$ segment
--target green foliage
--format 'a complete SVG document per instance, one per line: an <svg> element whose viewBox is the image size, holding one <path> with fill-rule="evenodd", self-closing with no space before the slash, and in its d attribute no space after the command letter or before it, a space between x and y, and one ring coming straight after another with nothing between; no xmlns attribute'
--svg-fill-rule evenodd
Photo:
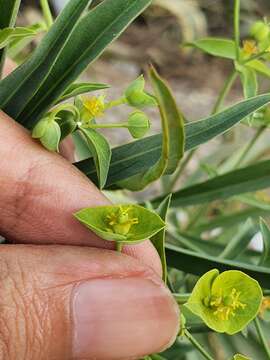
<svg viewBox="0 0 270 360"><path fill-rule="evenodd" d="M58 151L60 142L70 135L76 140L77 153L88 159L74 164L102 189L140 191L162 178L163 182L161 194L144 203L145 207L136 204L105 206L80 210L74 215L82 224L102 238L116 243L116 249L150 239L161 258L164 280L173 292L182 312L179 337L171 349L161 354L148 355L144 360L186 360L197 359L194 346L203 358L213 360L213 338L222 346L225 358L237 360L249 359L239 353L246 353L253 359L270 359L267 343L270 334L266 329L265 322L269 321L270 269L270 230L267 222L270 215L270 198L267 192L258 191L269 188L270 178L269 142L263 141L270 124L270 94L259 95L261 76L270 81L270 28L267 20L258 20L251 26L249 36L242 41L240 30L240 0L234 0L234 35L232 39L210 38L195 39L191 36L185 36L189 47L231 62L233 69L220 92L210 115L198 121L189 122L181 112L168 83L151 67L149 73L153 94L146 92L146 80L143 75L132 81L119 98L109 101L102 91L110 87L105 84L81 82L77 78L125 29L151 2L151 0L104 0L90 9L91 0L70 0L55 22L52 17L47 0L41 0L44 21L24 28L14 27L19 1L0 0L0 63L3 63L6 51L16 54L39 33L45 33L39 45L24 63L0 83L0 108L32 132L32 136L50 151ZM112 149L100 129L121 129L128 132L136 140ZM158 107L161 119L162 133L140 139L147 135L151 122L147 111L147 107ZM224 109L225 100L237 78L241 80L244 100ZM226 140L235 138L235 132L248 126L255 135L241 147ZM123 105L129 109L123 121L108 123L105 117L111 109ZM219 136L218 147L208 147L186 172L190 161L200 146ZM182 24L185 20L175 1L165 2L155 0L155 4L176 14ZM249 246L254 235L262 234L263 252ZM195 7L183 1L183 7ZM226 334L235 334L232 341ZM219 333L209 340L213 331ZM266 219L259 221L258 216L262 216Z"/></svg>
<svg viewBox="0 0 270 360"><path fill-rule="evenodd" d="M21 1L19 0L0 0L0 10L1 8L0 15L0 31L6 28L14 26L19 8ZM0 50L0 78L1 80L2 71L5 59L6 50Z"/></svg>
<svg viewBox="0 0 270 360"><path fill-rule="evenodd" d="M163 279L166 284L167 282L167 264L165 248L165 241L166 229L164 228L152 237L150 239L152 243L155 247L160 257L162 265L163 273ZM155 211L160 216L162 220L166 223L171 201L171 195L168 195L159 205Z"/></svg>

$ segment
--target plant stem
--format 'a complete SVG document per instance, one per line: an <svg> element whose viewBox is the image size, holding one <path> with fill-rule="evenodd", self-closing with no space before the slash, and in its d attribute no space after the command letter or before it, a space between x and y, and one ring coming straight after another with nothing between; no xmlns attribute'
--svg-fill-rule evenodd
<svg viewBox="0 0 270 360"><path fill-rule="evenodd" d="M54 23L53 18L48 2L48 0L40 0L40 3L42 10L45 22L47 26L48 31L53 24Z"/></svg>
<svg viewBox="0 0 270 360"><path fill-rule="evenodd" d="M202 355L205 359L210 360L215 360L208 353L201 345L190 333L188 330L185 330L185 335L189 341L193 344Z"/></svg>
<svg viewBox="0 0 270 360"><path fill-rule="evenodd" d="M117 123L113 124L93 124L87 125L84 127L95 129L102 128L106 129L107 128L127 128L128 126L128 124L126 123Z"/></svg>
<svg viewBox="0 0 270 360"><path fill-rule="evenodd" d="M239 167L239 166L244 160L247 156L253 147L265 130L266 128L265 126L261 126L256 132L251 141L247 144L246 148L237 162L235 166L235 168Z"/></svg>
<svg viewBox="0 0 270 360"><path fill-rule="evenodd" d="M118 99L110 102L107 104L106 105L106 109L110 109L110 108L118 106L126 103L127 102L125 97L122 97Z"/></svg>
<svg viewBox="0 0 270 360"><path fill-rule="evenodd" d="M181 305L186 303L191 295L190 293L181 294L175 293L173 293L173 296L177 303Z"/></svg>
<svg viewBox="0 0 270 360"><path fill-rule="evenodd" d="M239 61L240 55L240 0L235 0L234 5L234 35L236 51L236 57L237 61Z"/></svg>
<svg viewBox="0 0 270 360"><path fill-rule="evenodd" d="M118 252L122 252L123 244L120 242L116 242L116 251Z"/></svg>
<svg viewBox="0 0 270 360"><path fill-rule="evenodd" d="M232 87L238 75L236 70L233 70L232 72L226 80L222 89L218 97L213 109L212 114L213 115L219 112L219 111L223 105L224 101Z"/></svg>
<svg viewBox="0 0 270 360"><path fill-rule="evenodd" d="M254 321L254 322L256 329L257 333L261 343L262 344L267 355L268 359L270 359L270 347L267 342L267 340L264 333L260 323L260 321L257 316Z"/></svg>

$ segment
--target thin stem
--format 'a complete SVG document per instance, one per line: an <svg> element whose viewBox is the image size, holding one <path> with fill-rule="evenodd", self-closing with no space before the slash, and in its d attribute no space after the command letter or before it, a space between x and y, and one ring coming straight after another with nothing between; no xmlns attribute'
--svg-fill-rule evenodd
<svg viewBox="0 0 270 360"><path fill-rule="evenodd" d="M85 125L84 127L95 129L104 128L104 129L109 128L109 129L112 128L127 128L128 126L128 124L126 123L117 123L113 124L93 124Z"/></svg>
<svg viewBox="0 0 270 360"><path fill-rule="evenodd" d="M269 53L270 52L263 50L265 51L260 52L257 54L253 56L252 56L245 60L240 63L242 64L246 64L252 61L262 57L263 56Z"/></svg>
<svg viewBox="0 0 270 360"><path fill-rule="evenodd" d="M218 97L213 109L212 114L213 115L219 112L219 111L223 105L224 102L236 79L238 75L235 69L232 72L226 80L222 89Z"/></svg>
<svg viewBox="0 0 270 360"><path fill-rule="evenodd" d="M191 295L190 293L181 294L175 293L173 293L173 296L177 303L181 305L185 304L188 300Z"/></svg>
<svg viewBox="0 0 270 360"><path fill-rule="evenodd" d="M193 344L205 359L210 360L215 360L211 356L201 345L190 333L188 330L185 330L185 335L189 341Z"/></svg>
<svg viewBox="0 0 270 360"><path fill-rule="evenodd" d="M118 252L122 252L123 247L123 243L119 242L116 242L116 251Z"/></svg>
<svg viewBox="0 0 270 360"><path fill-rule="evenodd" d="M262 344L267 355L268 359L270 359L270 347L267 342L267 340L264 333L260 323L260 321L257 316L254 321L255 327L259 338L261 343Z"/></svg>
<svg viewBox="0 0 270 360"><path fill-rule="evenodd" d="M40 0L40 3L42 10L45 22L47 26L47 29L50 29L54 22L53 18L48 2L48 0Z"/></svg>
<svg viewBox="0 0 270 360"><path fill-rule="evenodd" d="M236 51L236 59L239 60L240 56L240 0L235 0L234 7L234 35Z"/></svg>
<svg viewBox="0 0 270 360"><path fill-rule="evenodd" d="M106 109L109 109L113 107L119 106L126 103L127 102L125 97L122 97L118 99L110 102L107 104L106 105Z"/></svg>
<svg viewBox="0 0 270 360"><path fill-rule="evenodd" d="M259 139L263 133L266 129L266 127L265 126L261 126L256 132L251 141L247 144L246 148L240 157L235 166L237 168L245 159L250 152L253 147Z"/></svg>

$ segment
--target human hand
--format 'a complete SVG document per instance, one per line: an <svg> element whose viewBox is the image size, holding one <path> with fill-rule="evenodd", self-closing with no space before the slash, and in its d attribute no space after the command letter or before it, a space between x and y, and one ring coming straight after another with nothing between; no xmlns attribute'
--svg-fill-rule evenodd
<svg viewBox="0 0 270 360"><path fill-rule="evenodd" d="M105 360L139 358L146 354L158 352L170 345L176 335L178 328L178 309L171 295L162 283L160 262L157 253L149 241L135 246L125 247L122 255L109 249L111 245L91 234L73 218L72 214L84 207L108 204L108 200L95 187L89 180L58 154L50 153L33 140L27 131L0 111L0 130L1 134L0 147L0 234L6 237L14 245L0 245L0 359L11 360L30 360L92 359Z"/></svg>

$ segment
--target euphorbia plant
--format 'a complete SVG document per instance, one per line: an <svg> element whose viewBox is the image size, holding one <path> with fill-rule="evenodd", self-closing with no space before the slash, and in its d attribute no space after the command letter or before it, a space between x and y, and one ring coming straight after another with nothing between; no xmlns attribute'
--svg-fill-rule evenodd
<svg viewBox="0 0 270 360"><path fill-rule="evenodd" d="M190 44L212 55L233 59L234 70L226 82L209 117L193 122L188 122L180 109L166 81L151 66L148 74L152 89L150 93L145 90L145 78L142 74L127 87L119 98L108 101L104 91L110 87L104 84L77 81L78 76L98 57L147 6L151 5L151 0L104 0L97 6L90 8L91 0L71 0L54 22L47 0L40 0L45 21L28 27L14 27L16 16L20 4L19 0L0 0L0 61L2 65L7 54L19 50L23 43L31 41L37 33L44 32L44 37L31 56L11 74L0 82L0 108L32 132L32 136L50 151L58 151L60 143L70 134L88 149L89 158L74 164L102 189L140 191L159 179L163 180L163 194L139 205L130 200L126 203L79 210L75 215L78 220L103 239L116 243L116 248L120 251L123 245L135 244L150 238L160 256L163 268L163 279L173 293L182 311L179 321L179 337L172 349L159 355L149 355L144 359L188 359L194 348L182 343L182 337L192 343L204 358L212 359L210 341L202 337L207 333L217 334L225 341L224 334L240 336L246 330L245 336L254 336L254 327L258 336L257 343L263 346L265 356L270 357L264 326L269 308L270 272L268 268L270 255L270 231L266 222L262 220L259 228L256 221L245 221L248 216L256 220L256 216L269 213L270 203L266 194L250 194L269 187L270 159L240 168L252 152L254 145L269 126L269 94L258 95L257 72L270 77L267 63L269 59L270 31L268 21L259 21L251 27L250 38L241 43L239 23L240 1L235 0L234 17L234 39L202 39ZM240 122L259 129L252 140L231 159L226 159L221 148L221 160L213 163L206 157L203 166L195 171L192 179L188 179L186 188L173 192L185 168L199 146L231 129ZM99 130L104 128L125 128L136 141L112 149L108 141ZM237 76L241 78L245 100L222 111L224 100ZM162 133L146 137L151 122L147 114L147 107L155 107L159 110ZM114 107L124 105L128 109L125 118L116 123L106 123L107 113ZM246 249L252 235L260 229L265 247L262 254ZM233 217L222 212L235 201L251 206ZM235 353L246 352L243 348L225 352L228 359L244 360L249 358ZM209 204L214 200L220 217L208 220ZM219 234L214 238L210 231L219 228ZM207 241L202 240L205 230L208 236ZM200 182L206 173L210 178ZM195 332L202 334L196 338ZM203 347L199 340L205 341Z"/></svg>

